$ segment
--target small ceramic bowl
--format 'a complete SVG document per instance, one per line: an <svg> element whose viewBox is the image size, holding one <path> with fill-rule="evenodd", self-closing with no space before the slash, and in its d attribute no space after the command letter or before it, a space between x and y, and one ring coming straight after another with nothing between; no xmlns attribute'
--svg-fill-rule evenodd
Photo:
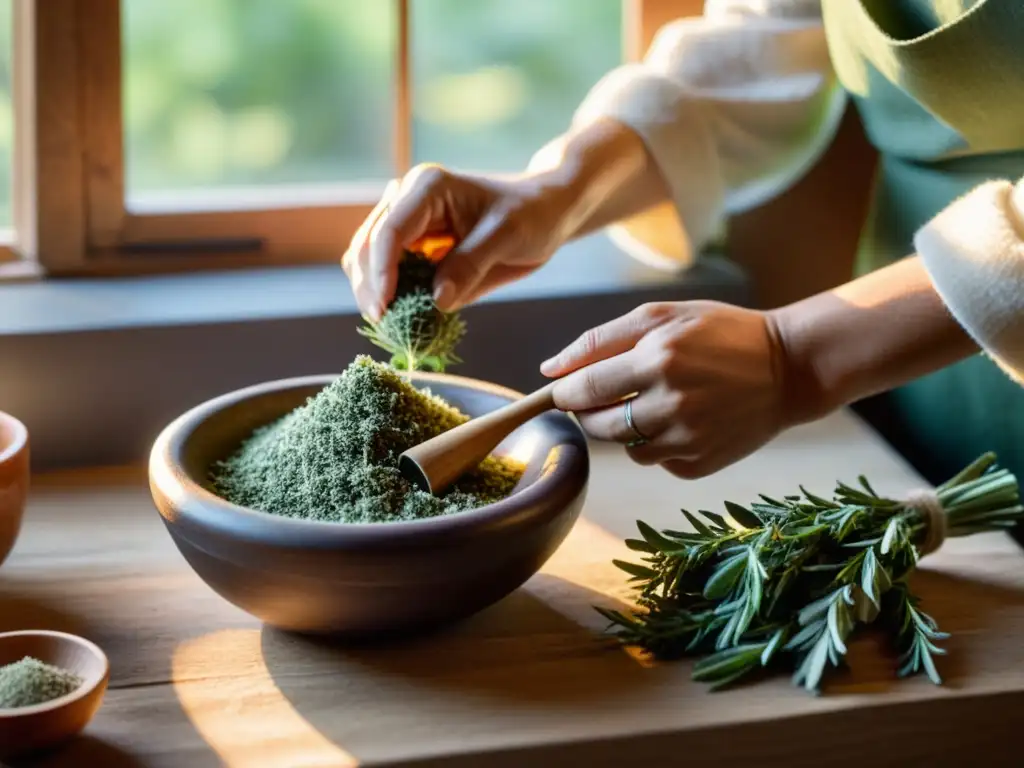
<svg viewBox="0 0 1024 768"><path fill-rule="evenodd" d="M306 402L336 377L321 376L272 382L227 394L189 411L166 428L153 446L149 470L152 495L174 542L197 574L221 596L276 628L306 633L350 635L375 635L419 631L464 618L504 598L538 571L571 530L583 505L589 474L589 458L584 434L572 418L557 412L549 412L520 427L496 450L525 462L527 471L514 492L504 500L470 511L418 521L369 524L347 524L289 519L234 505L210 492L207 477L212 464L230 454L254 429L272 422ZM481 415L522 396L518 393L484 382L452 376L415 373L411 378L471 416Z"/></svg>
<svg viewBox="0 0 1024 768"><path fill-rule="evenodd" d="M40 630L15 632L0 634L0 667L20 661L27 656L74 673L84 681L79 688L66 696L34 706L10 709L0 708L0 759L9 759L58 746L79 733L86 727L102 703L109 677L109 661L99 647L85 639L64 633Z"/></svg>
<svg viewBox="0 0 1024 768"><path fill-rule="evenodd" d="M19 533L29 485L29 442L27 430L23 424L12 416L0 412L0 564L2 564L12 549Z"/></svg>

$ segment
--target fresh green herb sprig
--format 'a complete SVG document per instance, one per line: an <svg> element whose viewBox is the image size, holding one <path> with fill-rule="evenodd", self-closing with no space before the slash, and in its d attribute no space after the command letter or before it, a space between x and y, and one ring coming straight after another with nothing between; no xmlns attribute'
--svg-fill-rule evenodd
<svg viewBox="0 0 1024 768"><path fill-rule="evenodd" d="M406 251L400 264L395 297L378 323L367 321L367 325L359 330L360 334L391 354L391 365L398 370L426 370L441 372L451 365L461 362L454 352L465 333L466 327L459 314L442 312L436 305L432 296L436 266L424 255Z"/></svg>
<svg viewBox="0 0 1024 768"><path fill-rule="evenodd" d="M927 513L905 501L881 497L862 476L859 489L840 482L831 501L800 488L801 493L778 500L764 495L748 508L727 501L725 506L732 520L702 510L699 517L683 510L694 532L659 531L638 520L641 538L626 540L627 547L643 555L641 563L615 561L630 576L638 591L638 610L630 615L601 608L596 609L612 623L610 629L624 644L638 647L661 659L698 655L692 677L719 689L763 671L790 666L795 684L817 693L828 668L844 666L848 640L858 626L876 622L888 628L901 655L897 674L901 677L923 672L936 684L942 683L933 657L944 653L937 643L947 637L920 607L907 582L920 558L929 527ZM995 466L995 455L985 454L935 491L945 517L946 538L1012 528L1024 515L1015 476Z"/></svg>

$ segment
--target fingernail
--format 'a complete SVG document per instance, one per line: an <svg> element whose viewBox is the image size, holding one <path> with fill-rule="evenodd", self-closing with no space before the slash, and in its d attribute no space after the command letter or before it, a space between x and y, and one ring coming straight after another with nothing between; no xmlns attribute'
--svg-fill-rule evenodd
<svg viewBox="0 0 1024 768"><path fill-rule="evenodd" d="M435 287L434 296L434 300L437 307L443 311L449 311L456 297L455 285L450 279L441 279Z"/></svg>
<svg viewBox="0 0 1024 768"><path fill-rule="evenodd" d="M381 319L383 315L383 310L380 305L376 305L371 306L368 313L370 320L374 323L378 323Z"/></svg>
<svg viewBox="0 0 1024 768"><path fill-rule="evenodd" d="M558 369L558 357L556 356L544 361L540 367L541 373L545 375L551 375Z"/></svg>

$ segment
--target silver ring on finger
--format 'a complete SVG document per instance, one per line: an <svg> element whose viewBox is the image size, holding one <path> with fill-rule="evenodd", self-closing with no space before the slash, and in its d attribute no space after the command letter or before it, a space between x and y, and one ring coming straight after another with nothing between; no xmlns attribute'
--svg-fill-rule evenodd
<svg viewBox="0 0 1024 768"><path fill-rule="evenodd" d="M624 403L624 415L626 424L633 437L626 445L631 448L641 446L648 443L648 439L638 428L635 423L633 415L633 402L635 398L631 398Z"/></svg>

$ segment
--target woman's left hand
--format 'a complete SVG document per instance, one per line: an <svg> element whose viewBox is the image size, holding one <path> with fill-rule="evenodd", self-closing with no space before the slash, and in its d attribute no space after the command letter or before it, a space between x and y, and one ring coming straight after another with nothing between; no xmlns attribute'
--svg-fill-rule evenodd
<svg viewBox="0 0 1024 768"><path fill-rule="evenodd" d="M540 368L545 375L562 378L553 390L557 408L575 413L585 431L594 438L624 443L632 459L643 465L658 464L677 476L690 479L706 476L748 455L788 426L784 381L784 349L770 314L706 301L647 304L620 318L590 330ZM634 430L630 425L624 399L636 394L630 407Z"/></svg>

